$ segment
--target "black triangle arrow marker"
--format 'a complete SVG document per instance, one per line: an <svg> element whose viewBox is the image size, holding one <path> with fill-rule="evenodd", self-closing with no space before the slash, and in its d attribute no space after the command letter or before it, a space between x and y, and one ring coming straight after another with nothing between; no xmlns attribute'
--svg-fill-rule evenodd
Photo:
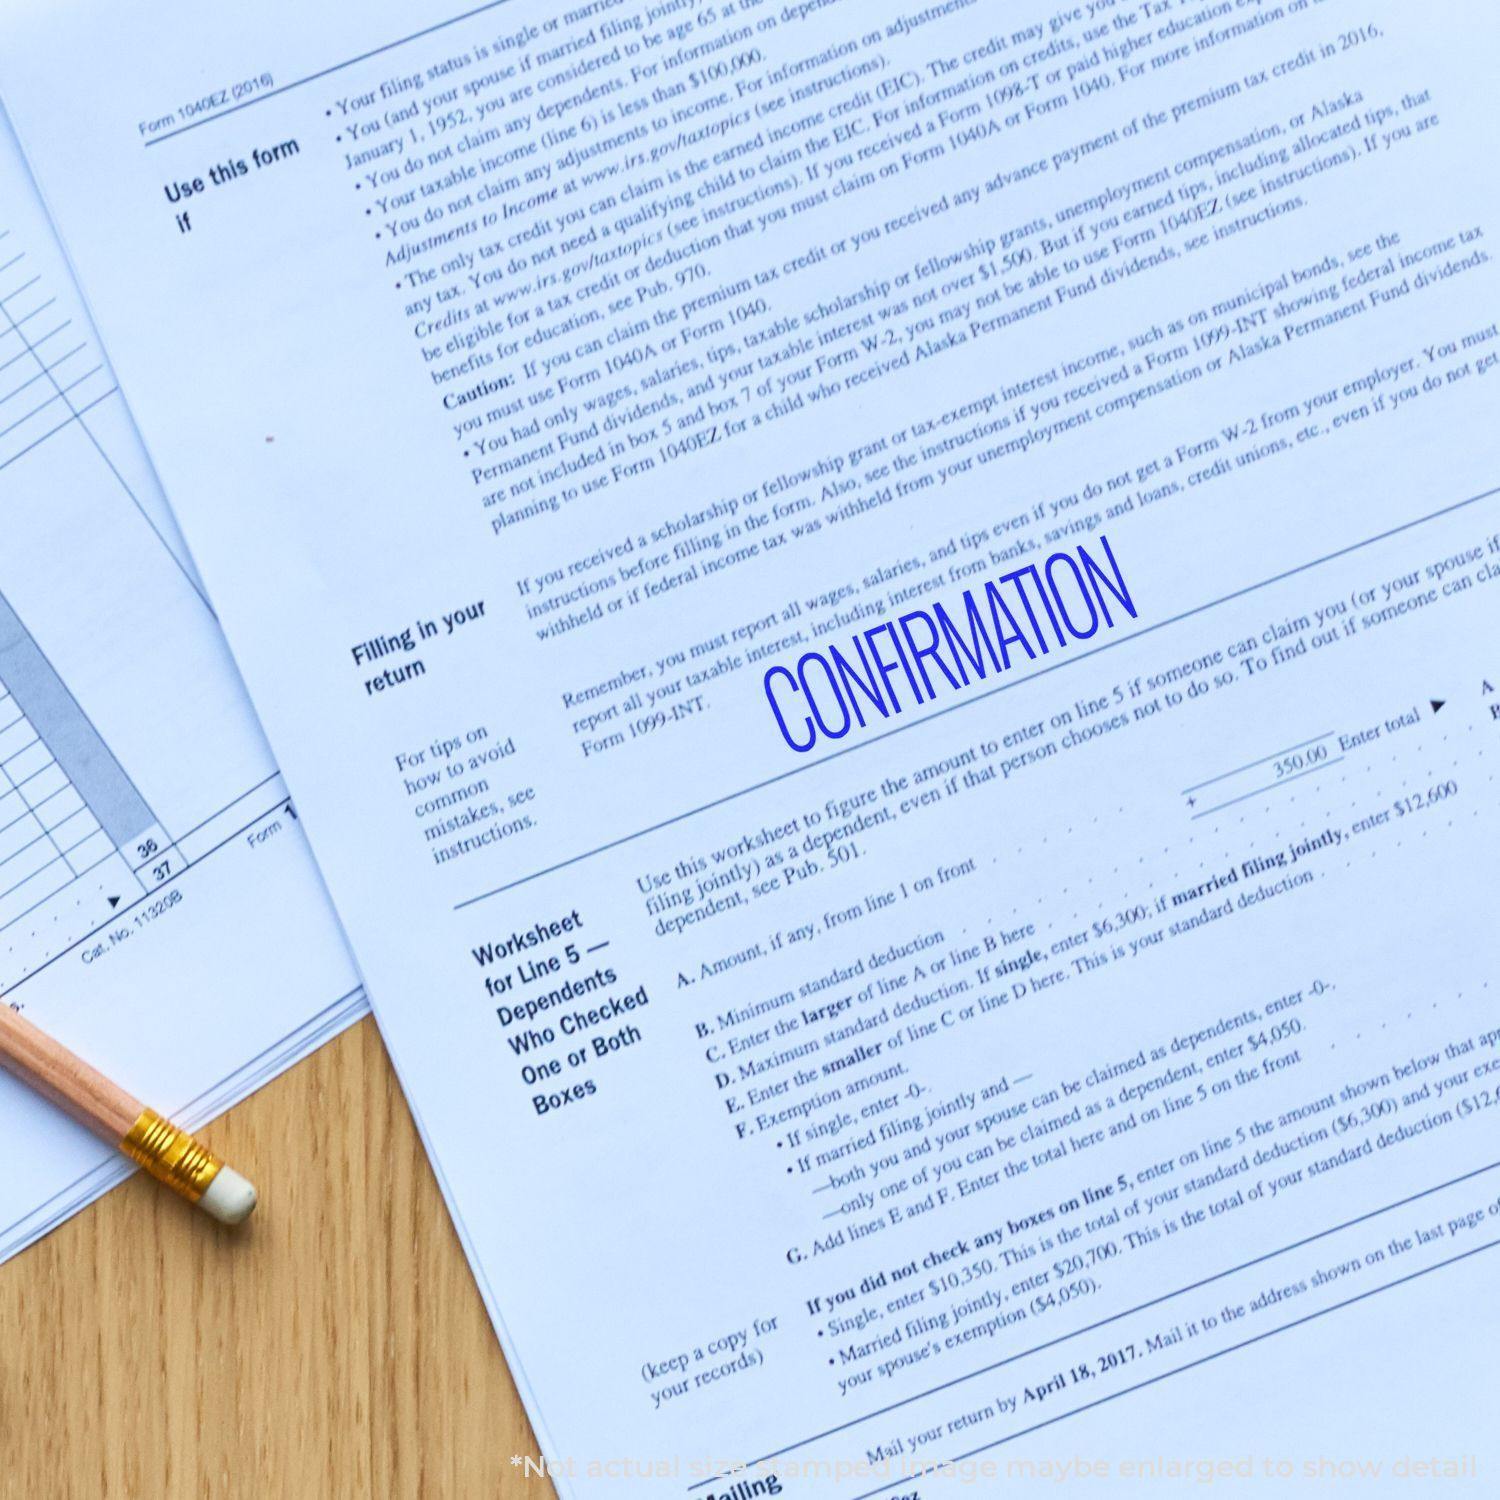
<svg viewBox="0 0 1500 1500"><path fill-rule="evenodd" d="M1446 700L1430 700L1430 706L1434 715L1440 712L1446 704Z"/></svg>
<svg viewBox="0 0 1500 1500"><path fill-rule="evenodd" d="M116 909L121 899L119 896L111 896L107 898L111 909Z"/></svg>

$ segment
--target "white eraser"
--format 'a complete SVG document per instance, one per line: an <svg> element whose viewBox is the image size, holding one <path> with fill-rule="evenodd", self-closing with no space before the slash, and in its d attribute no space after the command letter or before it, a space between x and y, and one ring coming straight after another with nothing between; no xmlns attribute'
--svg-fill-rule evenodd
<svg viewBox="0 0 1500 1500"><path fill-rule="evenodd" d="M216 1220L229 1225L241 1224L250 1214L257 1204L257 1193L253 1183L228 1166L221 1166L200 1199L198 1206Z"/></svg>

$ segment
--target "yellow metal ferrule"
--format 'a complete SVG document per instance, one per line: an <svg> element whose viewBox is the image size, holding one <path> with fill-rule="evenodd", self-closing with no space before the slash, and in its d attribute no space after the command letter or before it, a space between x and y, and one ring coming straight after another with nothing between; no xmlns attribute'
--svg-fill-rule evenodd
<svg viewBox="0 0 1500 1500"><path fill-rule="evenodd" d="M194 1204L200 1200L223 1164L187 1133L150 1109L145 1108L119 1144L120 1150L148 1173Z"/></svg>

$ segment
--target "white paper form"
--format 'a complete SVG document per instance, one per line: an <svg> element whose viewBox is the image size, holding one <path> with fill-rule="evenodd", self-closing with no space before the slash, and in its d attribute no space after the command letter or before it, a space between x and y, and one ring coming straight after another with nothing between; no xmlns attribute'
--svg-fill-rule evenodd
<svg viewBox="0 0 1500 1500"><path fill-rule="evenodd" d="M1494 861L1500 452L1493 123L1494 8L1326 0L1313 4L587 4L160 7L148 35L116 6L12 4L0 29L0 80L292 785L555 1478L564 1494L931 1496L1095 1478L1124 1496L1207 1475L1237 1494L1357 1476L1393 1495L1441 1461L1456 1492L1486 1493L1496 1461L1488 1372L1497 1230Z"/></svg>
<svg viewBox="0 0 1500 1500"><path fill-rule="evenodd" d="M290 802L9 127L0 120L0 993L125 1086L193 1126L206 1122L365 1011L365 1001ZM0 1167L0 1260L14 1253L128 1174L129 1163L7 1075L0 1077L0 1125L10 1146Z"/></svg>

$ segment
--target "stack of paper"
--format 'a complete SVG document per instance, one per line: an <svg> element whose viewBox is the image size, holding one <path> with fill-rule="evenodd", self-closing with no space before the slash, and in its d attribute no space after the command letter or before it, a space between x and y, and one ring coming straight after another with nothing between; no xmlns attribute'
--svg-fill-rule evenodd
<svg viewBox="0 0 1500 1500"><path fill-rule="evenodd" d="M167 0L148 31L118 6L19 2L0 23L0 84L290 785L561 1493L938 1495L947 1479L1105 1478L1112 1494L1155 1494L1164 1478L1313 1486L1333 1476L1472 1478L1492 1441L1484 1353L1495 1331L1489 1252L1499 1240L1494 763L1500 751L1500 437L1492 104L1482 69L1500 39L1492 8L1317 4L656 3L304 6L273 0L234 16Z"/></svg>
<svg viewBox="0 0 1500 1500"><path fill-rule="evenodd" d="M302 835L298 812L273 761L12 134L0 118L0 961L0 994L108 1072L193 1127L210 1119L361 1014L367 1005ZM0 1077L0 1129L13 1144L0 1171L0 1259L7 1258L128 1175L128 1162L3 1073Z"/></svg>

